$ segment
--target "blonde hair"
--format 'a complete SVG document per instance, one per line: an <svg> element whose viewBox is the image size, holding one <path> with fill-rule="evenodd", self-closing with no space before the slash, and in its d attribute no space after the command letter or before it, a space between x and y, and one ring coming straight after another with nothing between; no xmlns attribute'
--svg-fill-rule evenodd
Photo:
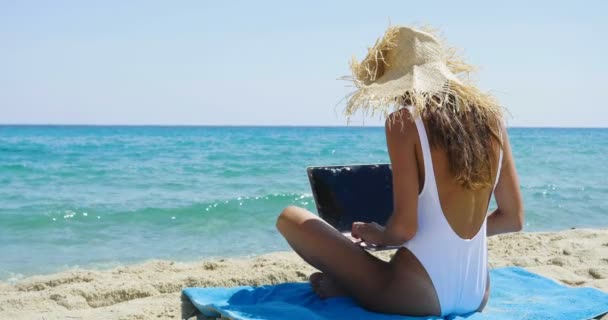
<svg viewBox="0 0 608 320"><path fill-rule="evenodd" d="M469 189L480 189L491 185L496 154L493 152L496 141L502 148L501 134L503 119L503 109L492 95L480 91L470 80L469 74L476 69L465 62L454 48L447 46L443 38L433 29L426 27L415 29L410 27L390 26L382 37L369 49L366 57L360 62L353 58L350 65L352 76L342 78L351 81L357 89L348 96L344 113L348 117L359 111L373 115L379 113L385 116L407 105L413 106L412 117L422 117L428 125L431 148L441 148L447 152L450 170L462 186ZM397 117L390 117L392 122L397 121Z"/></svg>
<svg viewBox="0 0 608 320"><path fill-rule="evenodd" d="M502 148L503 143L501 134L502 114L490 111L487 107L474 105L459 106L457 102L457 96L451 95L440 106L431 101L422 111L420 115L428 128L428 137L431 148L437 148L446 151L450 171L460 185L467 189L476 190L492 186L493 182L493 173L497 170L493 164L497 162L497 153L493 150L496 143Z"/></svg>

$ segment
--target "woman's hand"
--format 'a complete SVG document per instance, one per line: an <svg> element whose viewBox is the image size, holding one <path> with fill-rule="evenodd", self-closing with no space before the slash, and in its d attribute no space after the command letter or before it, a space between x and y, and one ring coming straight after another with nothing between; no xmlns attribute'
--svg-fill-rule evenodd
<svg viewBox="0 0 608 320"><path fill-rule="evenodd" d="M368 223L360 222L354 222L352 226L351 235L355 238L363 240L367 245L371 245L380 246L384 245L385 236L384 234L385 228L377 223L375 222Z"/></svg>

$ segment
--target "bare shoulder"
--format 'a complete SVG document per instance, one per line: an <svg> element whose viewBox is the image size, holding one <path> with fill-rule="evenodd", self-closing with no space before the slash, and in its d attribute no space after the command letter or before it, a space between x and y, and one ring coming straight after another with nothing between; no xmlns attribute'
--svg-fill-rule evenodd
<svg viewBox="0 0 608 320"><path fill-rule="evenodd" d="M391 141L398 141L402 142L412 140L410 141L414 141L417 136L415 121L412 115L408 109L402 107L402 109L392 112L387 118L385 122L385 129L387 138L387 142L391 143Z"/></svg>

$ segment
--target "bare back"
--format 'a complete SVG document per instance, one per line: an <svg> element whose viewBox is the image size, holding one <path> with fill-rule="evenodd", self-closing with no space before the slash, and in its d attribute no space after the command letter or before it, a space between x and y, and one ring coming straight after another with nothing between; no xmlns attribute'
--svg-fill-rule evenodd
<svg viewBox="0 0 608 320"><path fill-rule="evenodd" d="M437 276L439 288L431 278L431 274L437 275L436 267L449 269L465 256L456 251L451 252L454 263L446 263L445 244L434 240L434 231L419 229L418 208L420 194L425 185L424 159L416 123L406 108L392 114L386 125L387 145L393 173L394 211L386 226L379 228L370 224L364 224L367 228L367 234L360 234L361 238L372 243L383 245L403 245L388 263L362 250L317 216L302 208L288 207L282 212L277 221L277 226L288 242L302 258L321 271L331 285L322 286L317 283L317 290L325 296L337 287L365 307L375 311L413 315L441 315L443 310L440 298L451 303L445 296L456 291L448 290ZM478 233L484 220L492 188L479 189L475 191L468 190L460 186L449 171L447 153L440 150L430 150L439 203L434 203L444 212L432 211L444 215L449 225L457 236L467 239ZM521 197L519 193L517 177L506 130L502 129L504 157L502 162L499 182L494 191L498 208L489 216L486 224L488 235L520 230L523 217ZM424 237L429 246L426 254L415 253L409 245ZM476 307L481 311L489 295L489 279L479 286L485 286L484 295ZM424 264L420 258L428 255L438 257L436 264ZM496 180L497 160L493 165L492 181ZM458 277L451 270L447 270L447 279ZM491 152L500 152L497 143L492 145ZM481 280L488 275L478 272ZM373 236L383 240L373 242ZM395 127L391 123L401 123ZM477 286L473 281L470 286Z"/></svg>
<svg viewBox="0 0 608 320"><path fill-rule="evenodd" d="M493 185L477 190L471 190L464 187L456 181L454 175L450 172L448 159L445 151L434 147L431 151L434 172L441 206L444 216L454 232L462 239L471 239L478 233L486 217L488 206L493 189ZM422 151L419 142L416 146L416 158L418 165L418 175L420 189L424 184L424 180L425 174L424 169ZM500 146L496 141L493 145L493 150L488 151L495 154L494 159L499 159L498 155L500 150ZM492 164L492 181L496 181L496 175L498 167L498 160ZM427 129L427 135L434 134Z"/></svg>

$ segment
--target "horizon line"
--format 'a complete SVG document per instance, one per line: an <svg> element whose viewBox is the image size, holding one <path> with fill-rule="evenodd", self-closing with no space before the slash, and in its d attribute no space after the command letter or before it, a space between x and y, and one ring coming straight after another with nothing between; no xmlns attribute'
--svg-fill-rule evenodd
<svg viewBox="0 0 608 320"><path fill-rule="evenodd" d="M294 128L298 127L303 128L347 128L351 127L374 128L384 128L384 125L368 125L362 124L340 125L336 125L294 124L280 124L272 125L264 124L260 125L252 124L85 124L58 124L48 123L44 124L36 123L0 123L0 127L7 127L11 126L18 127L35 127L33 126L42 127L247 127L274 128ZM608 127L592 126L531 126L525 125L523 126L508 126L508 128L529 128L552 129L608 129Z"/></svg>

